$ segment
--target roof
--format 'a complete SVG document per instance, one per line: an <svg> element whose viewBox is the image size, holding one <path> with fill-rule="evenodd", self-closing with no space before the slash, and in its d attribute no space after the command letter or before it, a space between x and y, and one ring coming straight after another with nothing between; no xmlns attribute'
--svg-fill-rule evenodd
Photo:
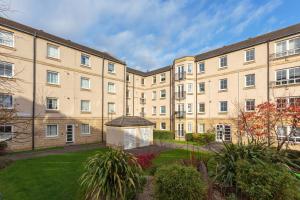
<svg viewBox="0 0 300 200"><path fill-rule="evenodd" d="M170 71L172 67L170 64L169 66L163 67L153 70L145 72L138 70L128 67L127 68L127 72L142 76L146 77L149 76L154 75L160 73L167 72L165 71Z"/></svg>
<svg viewBox="0 0 300 200"><path fill-rule="evenodd" d="M122 116L117 118L112 120L112 121L106 123L105 125L107 126L124 127L141 126L152 126L156 124L144 118L136 116Z"/></svg>
<svg viewBox="0 0 300 200"><path fill-rule="evenodd" d="M195 61L199 61L207 59L225 54L235 51L247 48L264 43L275 40L290 36L296 34L300 33L300 23L281 29L271 32L252 38L226 46L210 51L200 54L196 55L195 57Z"/></svg>
<svg viewBox="0 0 300 200"><path fill-rule="evenodd" d="M108 60L125 65L125 62L113 56L106 52L99 51L91 48L71 41L72 40L67 40L57 36L48 33L43 31L44 30L39 30L19 23L2 17L0 17L0 25L9 28L33 35L36 34L37 37L53 42L76 49L85 53L90 54L101 57Z"/></svg>

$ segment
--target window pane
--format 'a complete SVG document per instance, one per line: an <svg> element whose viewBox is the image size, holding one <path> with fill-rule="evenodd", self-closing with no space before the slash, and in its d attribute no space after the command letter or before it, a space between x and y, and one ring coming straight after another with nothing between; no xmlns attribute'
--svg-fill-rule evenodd
<svg viewBox="0 0 300 200"><path fill-rule="evenodd" d="M0 94L0 107L7 108L12 108L13 106L13 102L12 95L2 94Z"/></svg>
<svg viewBox="0 0 300 200"><path fill-rule="evenodd" d="M12 77L13 74L12 69L13 71L13 67L11 63L1 62L0 63L0 76L8 77Z"/></svg>
<svg viewBox="0 0 300 200"><path fill-rule="evenodd" d="M88 112L90 111L90 101L86 100L81 100L81 111Z"/></svg>
<svg viewBox="0 0 300 200"><path fill-rule="evenodd" d="M13 33L8 32L4 31L0 31L0 44L11 47L13 47L13 42L14 44L13 37Z"/></svg>
<svg viewBox="0 0 300 200"><path fill-rule="evenodd" d="M51 45L48 45L47 49L48 47L48 57L57 58L59 58L59 48L55 46Z"/></svg>

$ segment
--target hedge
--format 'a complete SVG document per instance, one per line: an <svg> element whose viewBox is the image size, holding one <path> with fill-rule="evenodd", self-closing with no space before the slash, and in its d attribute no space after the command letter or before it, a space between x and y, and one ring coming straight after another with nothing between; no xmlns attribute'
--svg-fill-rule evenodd
<svg viewBox="0 0 300 200"><path fill-rule="evenodd" d="M189 141L196 142L200 144L207 144L215 141L215 134L213 133L196 134L191 133L187 133L186 136L186 140Z"/></svg>
<svg viewBox="0 0 300 200"><path fill-rule="evenodd" d="M154 139L163 140L170 140L174 139L174 133L172 131L162 130L154 130L153 133L153 137Z"/></svg>

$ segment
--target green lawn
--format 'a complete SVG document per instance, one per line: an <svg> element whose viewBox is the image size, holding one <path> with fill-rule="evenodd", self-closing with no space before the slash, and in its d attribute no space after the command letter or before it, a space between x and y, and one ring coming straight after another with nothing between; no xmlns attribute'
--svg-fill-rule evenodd
<svg viewBox="0 0 300 200"><path fill-rule="evenodd" d="M104 152L105 148L100 150L94 150L72 153L68 153L61 155L53 155L45 157L17 161L5 169L0 171L0 191L3 195L4 199L15 200L40 200L59 199L64 200L79 199L79 188L78 179L83 171L83 164L88 157L98 152ZM189 151L177 149L178 150L171 150L161 153L153 162L154 165L158 166L171 163L181 159L190 157ZM201 156L209 156L209 153L201 153Z"/></svg>

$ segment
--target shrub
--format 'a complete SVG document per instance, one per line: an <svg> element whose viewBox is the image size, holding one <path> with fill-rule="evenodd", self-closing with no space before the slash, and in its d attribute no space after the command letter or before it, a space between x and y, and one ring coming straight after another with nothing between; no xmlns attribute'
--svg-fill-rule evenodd
<svg viewBox="0 0 300 200"><path fill-rule="evenodd" d="M154 139L163 140L170 140L174 139L174 133L172 131L162 130L154 130L153 133L153 137Z"/></svg>
<svg viewBox="0 0 300 200"><path fill-rule="evenodd" d="M245 160L241 160L237 162L237 172L236 177L237 185L250 199L254 200L258 200L262 199L267 200L293 200L300 199L300 185L298 181L288 172L286 168L279 164L272 164L267 163L261 164L262 163L253 164Z"/></svg>
<svg viewBox="0 0 300 200"><path fill-rule="evenodd" d="M0 142L0 155L6 154L5 153L5 151L8 146L6 142Z"/></svg>
<svg viewBox="0 0 300 200"><path fill-rule="evenodd" d="M190 200L198 200L205 199L206 193L205 185L201 177L200 173L196 171L196 169L192 167L188 167L177 165L170 165L168 166L164 166L158 169L155 175L155 195L157 199L164 200L183 200L181 199Z"/></svg>
<svg viewBox="0 0 300 200"><path fill-rule="evenodd" d="M194 138L192 133L186 133L185 136L186 141L193 141Z"/></svg>
<svg viewBox="0 0 300 200"><path fill-rule="evenodd" d="M143 169L149 168L152 164L152 160L156 157L155 156L152 152L151 154L145 154L139 155L137 156L137 160L140 165Z"/></svg>
<svg viewBox="0 0 300 200"><path fill-rule="evenodd" d="M211 133L205 133L203 134L198 134L194 135L194 142L197 142L204 145L207 144L208 144L215 141L215 134Z"/></svg>
<svg viewBox="0 0 300 200"><path fill-rule="evenodd" d="M83 174L80 179L80 184L83 190L84 198L87 199L134 199L136 195L142 188L142 171L140 166L134 156L121 150L110 149L103 154L97 154L89 158L85 166L85 170Z"/></svg>

